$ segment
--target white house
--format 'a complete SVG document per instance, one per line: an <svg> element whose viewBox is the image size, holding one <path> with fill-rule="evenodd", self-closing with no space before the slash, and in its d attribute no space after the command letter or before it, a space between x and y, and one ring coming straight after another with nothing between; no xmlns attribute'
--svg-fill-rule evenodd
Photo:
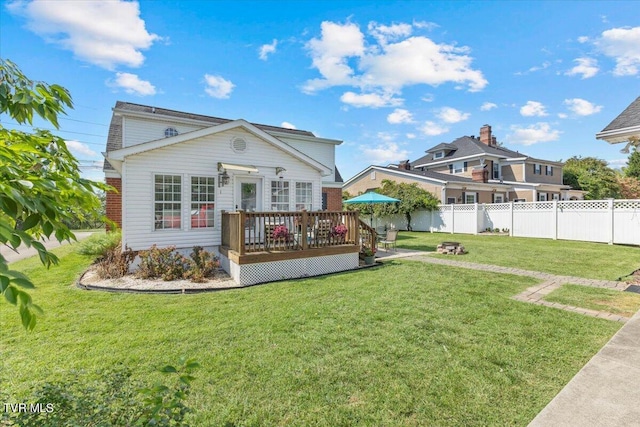
<svg viewBox="0 0 640 427"><path fill-rule="evenodd" d="M160 248L172 245L183 249L201 246L217 252L230 270L229 259L234 257L223 246L224 214L239 212L292 212L330 210L341 211L341 178L335 167L335 149L342 141L317 137L311 132L250 123L244 120L230 120L117 101L114 109L108 136L104 170L107 182L119 191L107 194L107 216L122 228L123 244L134 250L144 250L156 243ZM258 243L264 245L265 239L264 235L255 237ZM262 228L253 232L265 233L263 217L260 222ZM240 245L248 244L248 236ZM241 254L248 253L243 246Z"/></svg>
<svg viewBox="0 0 640 427"><path fill-rule="evenodd" d="M625 147L619 151L623 153L629 153L631 145L640 148L640 97L638 97L606 127L600 132L596 134L596 138L604 140L611 144L626 143Z"/></svg>

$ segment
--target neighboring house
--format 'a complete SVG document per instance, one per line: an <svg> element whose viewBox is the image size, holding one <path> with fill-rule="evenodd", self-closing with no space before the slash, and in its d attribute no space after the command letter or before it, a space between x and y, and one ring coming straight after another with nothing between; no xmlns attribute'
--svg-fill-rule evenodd
<svg viewBox="0 0 640 427"><path fill-rule="evenodd" d="M626 146L620 150L623 153L629 153L631 145L640 149L640 96L635 100L606 127L601 132L596 134L596 138L604 140L611 144L626 143Z"/></svg>
<svg viewBox="0 0 640 427"><path fill-rule="evenodd" d="M335 149L342 141L317 137L311 132L250 123L244 120L231 120L118 101L115 106L109 130L104 169L107 182L119 191L107 193L107 216L122 228L123 244L134 250L144 250L155 244L161 247L173 245L180 249L201 246L218 251L225 234L225 221L229 219L229 211L262 212L341 210L341 178L335 166ZM233 243L242 246L241 255L249 238L237 244L238 234ZM261 238L257 243L264 244L265 237Z"/></svg>
<svg viewBox="0 0 640 427"><path fill-rule="evenodd" d="M498 145L496 137L492 135L491 126L485 124L480 130L480 137L470 136L461 137L449 143L441 143L427 150L425 156L411 162L405 161L398 165L384 166L370 166L344 183L343 190L353 195L380 187L385 179L398 182L415 183L434 194L443 204L464 203L499 203L511 201L520 201L525 202L581 198L581 193L572 191L569 186L563 185L562 163L548 160L536 159Z"/></svg>

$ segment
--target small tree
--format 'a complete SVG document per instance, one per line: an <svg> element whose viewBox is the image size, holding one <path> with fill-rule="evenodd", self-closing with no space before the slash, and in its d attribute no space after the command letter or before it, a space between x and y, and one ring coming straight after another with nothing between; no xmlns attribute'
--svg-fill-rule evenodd
<svg viewBox="0 0 640 427"><path fill-rule="evenodd" d="M620 196L620 187L614 170L608 166L606 161L592 157L578 157L574 156L566 161L563 170L563 182L575 189L586 191L585 199L592 200L611 198L616 198Z"/></svg>
<svg viewBox="0 0 640 427"><path fill-rule="evenodd" d="M419 187L417 183L399 183L389 180L382 180L382 186L379 190L380 193L400 200L401 202L380 204L376 205L375 210L377 216L386 216L396 214L404 214L407 222L407 231L412 231L411 221L413 212L423 209L429 211L437 208L439 201L433 194L423 188Z"/></svg>
<svg viewBox="0 0 640 427"><path fill-rule="evenodd" d="M36 130L34 134L3 128L0 124L0 244L16 249L22 244L36 249L42 263L47 266L58 263L58 257L46 250L39 240L42 236L53 237L59 241L75 239L67 224L77 219L86 220L93 217L100 211L101 203L95 194L96 190L108 191L111 187L82 178L78 162L70 152L63 139L43 130ZM58 128L58 114L64 114L66 107L72 108L71 96L64 87L29 80L15 64L8 60L0 59L0 113L7 113L15 122L33 124L34 113ZM6 301L18 307L24 327L31 330L35 326L37 313L41 311L26 290L35 287L26 275L10 270L6 259L0 254L0 290Z"/></svg>
<svg viewBox="0 0 640 427"><path fill-rule="evenodd" d="M627 166L623 169L625 177L634 178L640 181L640 152L638 147L635 147L633 151L629 156L627 163Z"/></svg>

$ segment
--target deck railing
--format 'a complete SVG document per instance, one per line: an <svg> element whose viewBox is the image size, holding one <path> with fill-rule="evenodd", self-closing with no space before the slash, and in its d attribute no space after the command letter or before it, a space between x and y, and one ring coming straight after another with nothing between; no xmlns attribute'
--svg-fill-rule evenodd
<svg viewBox="0 0 640 427"><path fill-rule="evenodd" d="M363 243L368 246L375 243L375 231L359 220L357 211L329 211L309 212L305 211L287 212L254 212L239 211L235 212L222 212L222 246L234 251L241 255L249 253L295 251L346 245L362 246L364 237L368 243Z"/></svg>

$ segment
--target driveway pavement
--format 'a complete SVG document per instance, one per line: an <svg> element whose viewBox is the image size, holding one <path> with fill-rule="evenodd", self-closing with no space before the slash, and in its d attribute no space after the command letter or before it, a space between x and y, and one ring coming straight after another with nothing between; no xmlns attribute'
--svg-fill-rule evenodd
<svg viewBox="0 0 640 427"><path fill-rule="evenodd" d="M37 255L37 251L33 248L22 245L17 249L17 252L6 246L0 244L0 254L10 263L14 262ZM54 239L49 240L45 239L42 242L47 249L52 249L69 243L65 241L61 243ZM81 241L96 232L90 231L88 232L78 232L74 233L78 241Z"/></svg>

